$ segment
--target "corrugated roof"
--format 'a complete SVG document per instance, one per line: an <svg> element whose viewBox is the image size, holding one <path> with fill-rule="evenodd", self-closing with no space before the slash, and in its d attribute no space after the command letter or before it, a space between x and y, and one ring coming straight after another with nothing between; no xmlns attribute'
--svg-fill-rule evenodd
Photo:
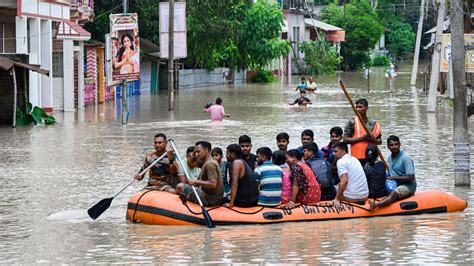
<svg viewBox="0 0 474 266"><path fill-rule="evenodd" d="M74 22L69 20L63 20L60 24L58 28L57 36L55 36L59 39L64 39L83 40L89 40L91 36L91 34L80 26Z"/></svg>
<svg viewBox="0 0 474 266"><path fill-rule="evenodd" d="M338 27L321 21L314 19L309 18L305 18L304 21L306 26L312 27L316 27L321 29L325 31L344 31L344 29Z"/></svg>
<svg viewBox="0 0 474 266"><path fill-rule="evenodd" d="M9 59L5 57L0 56L0 68L1 68L8 71L9 70L13 68L13 66L16 66L28 69L39 73L45 75L49 75L49 71L44 69L42 69L41 70L40 65L27 64L14 61Z"/></svg>
<svg viewBox="0 0 474 266"><path fill-rule="evenodd" d="M450 20L448 19L449 20L445 20L443 24L443 32L448 30L450 26ZM436 26L431 29L425 32L424 34L435 33L436 31Z"/></svg>

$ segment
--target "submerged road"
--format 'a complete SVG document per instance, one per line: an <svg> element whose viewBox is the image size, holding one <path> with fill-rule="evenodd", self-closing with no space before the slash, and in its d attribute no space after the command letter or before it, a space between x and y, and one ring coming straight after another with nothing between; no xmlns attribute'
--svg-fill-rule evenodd
<svg viewBox="0 0 474 266"><path fill-rule="evenodd" d="M52 126L0 128L0 194L3 200L0 204L0 261L5 264L18 263L199 263L364 263L474 263L474 194L470 188L454 188L452 145L452 109L443 103L438 114L426 114L426 98L420 90L412 90L409 86L410 65L401 68L398 79L391 81L383 77L383 69L372 74L370 93L362 73L340 73L354 100L365 96L369 101L369 116L381 122L383 140L393 133L401 138L402 146L414 159L419 191L438 189L452 193L468 201L469 208L460 213L412 216L403 216L333 221L220 227L210 230L206 228L149 226L125 222L125 212L128 198L142 187L146 182L136 183L114 200L110 209L94 222L86 214L87 209L101 199L112 196L130 181L134 173L140 169L145 152L153 148L153 136L160 131L175 139L178 149L183 151L197 140L204 139L221 148L236 142L241 133L252 137L254 153L258 147L267 146L276 149L275 135L285 130L290 136L290 149L300 146L300 132L308 128L314 131L317 144L321 147L329 142L329 129L333 126L343 126L354 113L337 84L338 76L316 77L317 93L308 95L314 104L305 109L286 105L299 96L293 89L300 78L295 76L290 85L277 82L266 86L254 84L185 89L178 92L175 112L167 112L167 92L151 95L147 92L131 100L131 113L128 125L122 126L115 103L110 103L75 113L56 113L59 124ZM210 123L209 115L200 112L207 102L214 101L216 97L222 97L225 109L232 117L221 123ZM389 150L382 144L382 151L386 157ZM470 119L471 133L474 125Z"/></svg>

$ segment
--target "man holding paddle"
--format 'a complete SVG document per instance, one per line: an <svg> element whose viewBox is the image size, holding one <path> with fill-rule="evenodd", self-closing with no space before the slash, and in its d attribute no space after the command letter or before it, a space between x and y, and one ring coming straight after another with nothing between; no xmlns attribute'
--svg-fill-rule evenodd
<svg viewBox="0 0 474 266"><path fill-rule="evenodd" d="M152 163L159 157L166 153L166 156L161 159L150 169L149 174L148 187L155 189L172 193L176 193L175 189L172 186L173 183L176 184L178 180L181 184L186 182L185 177L180 177L180 181L177 176L179 167L174 154L172 148L167 146L167 139L166 135L162 133L157 133L154 138L154 146L155 150L148 153L145 160L142 170L148 167ZM135 177L136 180L142 180L145 176L137 174Z"/></svg>
<svg viewBox="0 0 474 266"><path fill-rule="evenodd" d="M372 143L379 145L381 144L381 127L379 123L374 120L370 120L367 116L367 112L369 108L367 100L362 98L356 101L355 108L360 114L361 118L365 121L360 121L359 117L355 116L348 121L345 127L344 132L343 141L346 143L351 145L351 156L355 157L360 161L362 165L365 165L366 158L365 155L365 151L368 145ZM363 123L365 124L370 133L367 133L364 128Z"/></svg>
<svg viewBox="0 0 474 266"><path fill-rule="evenodd" d="M197 196L198 194L203 206L214 206L221 205L224 201L223 197L224 191L223 180L221 176L220 167L216 160L212 159L211 152L212 148L210 143L206 141L198 141L195 145L194 152L196 156L198 165L202 165L200 174L198 179L195 180L188 178L186 182L179 184L176 189L178 193L184 196L188 200L195 203L199 202ZM191 186L196 186L195 191L197 192L194 192Z"/></svg>

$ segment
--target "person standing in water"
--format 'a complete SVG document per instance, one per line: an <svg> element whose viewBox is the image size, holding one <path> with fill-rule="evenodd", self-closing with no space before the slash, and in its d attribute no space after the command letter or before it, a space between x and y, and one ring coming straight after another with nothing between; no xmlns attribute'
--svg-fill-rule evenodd
<svg viewBox="0 0 474 266"><path fill-rule="evenodd" d="M211 113L211 120L214 121L222 121L225 116L226 118L230 117L230 115L225 113L224 107L222 105L222 99L219 97L218 97L215 102L215 104L214 104L209 107L204 109L203 112Z"/></svg>

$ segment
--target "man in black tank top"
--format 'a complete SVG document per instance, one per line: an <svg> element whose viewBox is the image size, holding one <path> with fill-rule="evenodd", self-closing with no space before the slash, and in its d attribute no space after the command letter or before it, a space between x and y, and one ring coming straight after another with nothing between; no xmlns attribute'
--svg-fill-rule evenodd
<svg viewBox="0 0 474 266"><path fill-rule="evenodd" d="M226 157L229 164L231 193L230 194L230 203L227 205L231 208L235 206L238 207L252 207L257 205L258 201L259 194L258 187L257 183L253 175L253 172L249 165L243 161L242 156L241 147L237 144L232 144L227 147L226 152Z"/></svg>

